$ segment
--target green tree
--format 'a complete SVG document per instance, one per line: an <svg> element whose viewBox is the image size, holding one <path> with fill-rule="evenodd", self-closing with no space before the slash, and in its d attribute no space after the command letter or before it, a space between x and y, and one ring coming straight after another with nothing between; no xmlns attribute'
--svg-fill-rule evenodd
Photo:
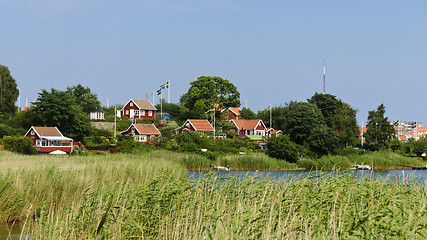
<svg viewBox="0 0 427 240"><path fill-rule="evenodd" d="M95 109L99 109L101 107L101 103L98 99L97 94L91 92L90 88L88 87L84 87L80 84L77 85L72 87L68 87L67 90L75 99L76 103L82 107L82 111L85 113L89 114L89 112Z"/></svg>
<svg viewBox="0 0 427 240"><path fill-rule="evenodd" d="M281 135L277 137L276 136L270 137L267 142L267 154L271 157L277 158L278 159L282 159L292 163L296 162L298 159L298 145L291 141L288 135Z"/></svg>
<svg viewBox="0 0 427 240"><path fill-rule="evenodd" d="M86 136L90 135L92 131L88 115L82 111L82 107L77 104L75 98L70 91L63 91L52 89L50 92L42 88L42 92L39 95L36 102L33 103L34 107L30 110L35 112L34 124L42 126L55 126L65 135L74 139L80 141Z"/></svg>
<svg viewBox="0 0 427 240"><path fill-rule="evenodd" d="M313 128L310 135L307 140L308 145L311 151L317 155L318 156L326 155L331 154L335 154L337 149L338 149L338 140L336 135L332 129L328 127L324 124L319 124Z"/></svg>
<svg viewBox="0 0 427 240"><path fill-rule="evenodd" d="M280 106L276 106L271 108L271 114L272 128L277 129L279 129L283 131L286 127L286 121L287 107ZM270 108L268 108L258 112L257 115L258 118L263 120L267 127L271 126L270 125Z"/></svg>
<svg viewBox="0 0 427 240"><path fill-rule="evenodd" d="M256 115L251 109L247 108L242 108L244 109L240 110L240 118L243 119L256 119L257 117Z"/></svg>
<svg viewBox="0 0 427 240"><path fill-rule="evenodd" d="M9 70L7 66L0 65L0 114L5 115L13 116L16 112L16 108L15 103L19 95L19 90L17 89L17 85L15 80L11 75Z"/></svg>
<svg viewBox="0 0 427 240"><path fill-rule="evenodd" d="M325 119L325 121L328 127L332 127L333 123L333 119L336 114L337 114L339 109L342 107L343 103L341 100L336 98L336 96L329 94L315 93L309 100L308 98L308 102L316 105L320 110Z"/></svg>
<svg viewBox="0 0 427 240"><path fill-rule="evenodd" d="M367 143L372 145L376 145L375 149L376 148L387 148L389 142L393 137L395 133L395 130L390 122L389 123L388 117L385 117L385 107L382 103L377 109L378 110L373 110L368 112L368 118L366 134L365 135Z"/></svg>
<svg viewBox="0 0 427 240"><path fill-rule="evenodd" d="M174 120L178 118L181 114L182 108L180 105L173 103L168 103L163 100L164 101L162 104L163 115L167 113L170 117L170 118ZM160 104L155 105L155 106L158 110L159 113L161 108Z"/></svg>
<svg viewBox="0 0 427 240"><path fill-rule="evenodd" d="M340 143L341 147L347 147L350 145L354 144L357 140L359 132L359 128L357 124L356 115L357 111L352 108L349 104L343 103L337 110L335 115L331 118L332 125L331 129L335 131Z"/></svg>
<svg viewBox="0 0 427 240"><path fill-rule="evenodd" d="M290 139L294 142L298 144L302 145L307 142L308 138L312 133L313 129L314 129L320 125L325 125L324 119L322 114L319 108L315 105L310 103L302 102L296 102L292 101L285 106L284 123L282 131L290 135Z"/></svg>
<svg viewBox="0 0 427 240"><path fill-rule="evenodd" d="M226 79L223 79L219 77L205 76L200 76L197 80L190 83L190 88L187 93L181 96L180 101L183 108L183 111L181 115L181 120L189 118L201 118L205 117L205 112L215 106L221 109L224 109L230 107L240 107L240 94L235 86Z"/></svg>

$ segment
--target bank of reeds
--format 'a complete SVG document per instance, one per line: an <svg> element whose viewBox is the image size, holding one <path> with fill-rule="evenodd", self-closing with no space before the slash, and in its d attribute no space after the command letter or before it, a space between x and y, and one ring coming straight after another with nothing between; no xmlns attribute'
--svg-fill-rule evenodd
<svg viewBox="0 0 427 240"><path fill-rule="evenodd" d="M219 178L215 175L208 175L194 182L188 180L182 167L167 156L179 159L179 155L169 155L165 152L153 154L72 157L64 156L44 156L30 157L0 152L0 211L2 220L22 219L25 234L31 234L33 239L310 239L424 239L427 235L427 186L419 183L405 184L378 179L356 179L350 174L335 173L329 177L274 180L270 178Z"/></svg>
<svg viewBox="0 0 427 240"><path fill-rule="evenodd" d="M226 166L230 166L231 169L236 170L294 170L297 166L284 160L269 157L269 156L263 153L249 153L244 155L229 155L219 156L215 163L217 165Z"/></svg>
<svg viewBox="0 0 427 240"><path fill-rule="evenodd" d="M379 152L366 152L365 154L344 156L335 155L335 156L327 155L329 156L324 156L318 159L306 159L298 161L298 165L308 170L313 169L323 170L342 169L348 169L352 167L352 165L359 164L364 164L373 166L377 169L390 169L403 168L398 165L415 166L425 166L426 162L421 159L417 158L413 158L400 155L400 154L388 151L383 151Z"/></svg>

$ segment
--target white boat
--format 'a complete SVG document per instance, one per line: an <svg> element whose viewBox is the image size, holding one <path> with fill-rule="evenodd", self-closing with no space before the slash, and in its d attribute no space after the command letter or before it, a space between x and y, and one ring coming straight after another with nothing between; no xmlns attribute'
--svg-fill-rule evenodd
<svg viewBox="0 0 427 240"><path fill-rule="evenodd" d="M221 171L230 171L230 169L231 171L230 166L224 167L222 166L212 165L212 167L214 170Z"/></svg>
<svg viewBox="0 0 427 240"><path fill-rule="evenodd" d="M372 170L373 167L369 165L352 165L353 169L358 170Z"/></svg>

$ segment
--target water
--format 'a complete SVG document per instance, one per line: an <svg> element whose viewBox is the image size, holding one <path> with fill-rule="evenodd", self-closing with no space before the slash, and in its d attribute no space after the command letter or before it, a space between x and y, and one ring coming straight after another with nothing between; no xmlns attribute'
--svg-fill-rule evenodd
<svg viewBox="0 0 427 240"><path fill-rule="evenodd" d="M312 177L321 177L328 176L338 173L334 171L266 171L214 171L215 174L220 177L235 177L241 179L246 177L267 177L275 179L297 178ZM396 179L401 180L403 175L408 181L419 181L424 184L427 180L427 170L373 170L375 171L367 170L358 170L356 171L347 171L346 174L353 174L353 176L360 178L382 178L387 179L391 181L395 181ZM199 177L213 172L211 171L188 171L187 174L190 178L197 179L201 178Z"/></svg>
<svg viewBox="0 0 427 240"><path fill-rule="evenodd" d="M8 224L4 223L0 223L0 240L12 240L25 239L29 239L24 236L21 239L21 233L22 227L20 224L16 223L14 224L10 223Z"/></svg>

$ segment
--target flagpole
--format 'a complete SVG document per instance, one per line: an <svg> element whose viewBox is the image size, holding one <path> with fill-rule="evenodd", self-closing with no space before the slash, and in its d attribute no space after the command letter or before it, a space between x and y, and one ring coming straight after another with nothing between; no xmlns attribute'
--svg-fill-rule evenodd
<svg viewBox="0 0 427 240"><path fill-rule="evenodd" d="M170 81L168 81L169 85L168 83L168 103L170 103Z"/></svg>
<svg viewBox="0 0 427 240"><path fill-rule="evenodd" d="M272 108L270 104L270 128L272 128Z"/></svg>
<svg viewBox="0 0 427 240"><path fill-rule="evenodd" d="M163 116L162 111L162 91L160 92L161 96L160 102L161 108L160 123L164 124L163 123L163 121L162 114Z"/></svg>
<svg viewBox="0 0 427 240"><path fill-rule="evenodd" d="M116 140L116 118L117 114L116 105L114 107L114 113L115 117L114 122L114 140Z"/></svg>
<svg viewBox="0 0 427 240"><path fill-rule="evenodd" d="M215 111L216 113L215 109L216 110L214 107L214 133L213 138L215 141Z"/></svg>
<svg viewBox="0 0 427 240"><path fill-rule="evenodd" d="M155 105L155 92L152 93L153 99L153 105Z"/></svg>

